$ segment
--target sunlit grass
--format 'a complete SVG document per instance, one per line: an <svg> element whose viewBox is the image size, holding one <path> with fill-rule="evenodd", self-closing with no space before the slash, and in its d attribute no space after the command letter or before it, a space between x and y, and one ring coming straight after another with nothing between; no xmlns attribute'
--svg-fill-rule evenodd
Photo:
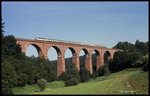
<svg viewBox="0 0 150 96"><path fill-rule="evenodd" d="M79 85L74 86L64 87L64 82L62 81L57 81L49 82L47 88L42 92L38 91L41 90L35 85L27 85L23 88L25 89L18 88L14 88L14 91L12 91L16 94L48 94L79 94L83 94L85 95L92 94L90 95L95 94L132 94L132 93L131 93L133 89L131 89L127 88L126 82L129 80L128 78L133 75L136 74L141 74L141 70L139 69L125 69L127 70L123 70L123 71L111 74L108 76L102 76L95 78L97 79L93 79L91 78L88 82L77 84ZM146 79L148 80L148 76ZM139 82L141 82L140 80Z"/></svg>
<svg viewBox="0 0 150 96"><path fill-rule="evenodd" d="M139 72L141 73L137 73L132 75L128 78L129 82L130 83L132 87L131 86L130 90L134 90L136 93L137 94L148 94L149 84L149 72Z"/></svg>

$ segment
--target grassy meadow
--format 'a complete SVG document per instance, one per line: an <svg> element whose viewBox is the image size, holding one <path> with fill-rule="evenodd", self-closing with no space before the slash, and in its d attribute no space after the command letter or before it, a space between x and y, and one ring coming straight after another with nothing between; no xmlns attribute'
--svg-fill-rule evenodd
<svg viewBox="0 0 150 96"><path fill-rule="evenodd" d="M36 95L53 94L53 95L58 94L72 94L70 95L77 94L82 94L86 95L91 94L91 95L102 94L139 94L148 94L149 85L148 82L148 72L142 72L141 69L138 68L134 69L130 68L116 73L113 73L108 76L102 76L98 77L95 79L91 79L87 82L83 83L79 83L78 85L74 86L64 87L65 85L63 81L58 81L48 82L48 84L45 90L41 92L40 91L40 87L39 89L37 85L27 85L24 87L19 87L13 88L14 95L15 94L32 94Z"/></svg>

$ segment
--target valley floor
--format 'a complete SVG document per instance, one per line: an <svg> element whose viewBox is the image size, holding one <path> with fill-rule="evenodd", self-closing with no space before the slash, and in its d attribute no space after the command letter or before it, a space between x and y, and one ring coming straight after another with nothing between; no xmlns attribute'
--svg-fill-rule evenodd
<svg viewBox="0 0 150 96"><path fill-rule="evenodd" d="M14 94L32 94L36 95L41 94L72 94L70 95L77 94L82 94L86 95L91 94L91 95L102 94L149 94L148 90L149 88L148 72L142 72L141 69L137 68L131 69L132 68L115 73L111 74L108 76L102 76L98 77L95 79L91 79L87 82L78 84L79 85L74 86L64 87L64 82L62 81L57 81L49 82L47 88L42 92L38 91L41 90L36 86L38 85L27 85L24 87L17 87L13 89ZM142 82L139 81L143 80L142 81ZM142 85L143 87L143 88L141 87ZM145 88L144 89L144 90L141 89ZM138 84L140 83L141 85ZM140 77L141 75L141 79ZM142 84L143 82L143 86ZM138 79L140 80L137 80ZM138 83L135 83L136 82ZM140 88L137 88L138 87Z"/></svg>

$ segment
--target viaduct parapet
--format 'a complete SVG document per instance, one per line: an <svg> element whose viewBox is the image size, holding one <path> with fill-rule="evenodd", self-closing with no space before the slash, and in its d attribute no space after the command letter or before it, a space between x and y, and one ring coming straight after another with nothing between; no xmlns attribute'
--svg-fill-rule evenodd
<svg viewBox="0 0 150 96"><path fill-rule="evenodd" d="M21 45L22 51L23 52L25 53L26 52L26 48L30 45L32 45L36 48L38 52L38 56L41 57L45 56L44 57L46 60L48 56L47 56L49 48L54 47L57 52L57 76L58 76L63 72L65 72L65 52L67 49L68 47L71 50L72 54L72 62L76 64L76 68L79 70L80 70L79 57L80 52L82 49L85 53L85 67L89 70L91 74L93 73L92 66L92 54L94 50L96 52L97 60L97 69L99 69L103 64L104 66L104 53L107 52L109 53L109 55L107 59L113 58L114 53L121 50L117 49L113 49L104 47L96 46L90 46L86 45L74 44L69 43L69 44L57 42L42 41L27 39L20 38L16 38L18 44L19 43Z"/></svg>

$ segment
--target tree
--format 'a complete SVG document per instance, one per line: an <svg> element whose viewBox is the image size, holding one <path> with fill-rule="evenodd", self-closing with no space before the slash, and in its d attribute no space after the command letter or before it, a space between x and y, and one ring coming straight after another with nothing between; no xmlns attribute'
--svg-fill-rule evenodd
<svg viewBox="0 0 150 96"><path fill-rule="evenodd" d="M126 41L124 42L119 42L112 48L123 49L124 51L131 52L137 51L136 47L134 46L135 45L130 43Z"/></svg>
<svg viewBox="0 0 150 96"><path fill-rule="evenodd" d="M81 67L79 74L80 72L80 78L81 82L85 82L89 80L90 76L90 72L84 67L82 69Z"/></svg>
<svg viewBox="0 0 150 96"><path fill-rule="evenodd" d="M100 67L97 71L97 76L103 76L104 74L104 65Z"/></svg>
<svg viewBox="0 0 150 96"><path fill-rule="evenodd" d="M77 78L71 78L65 82L66 86L71 86L79 84L78 83L78 82Z"/></svg>
<svg viewBox="0 0 150 96"><path fill-rule="evenodd" d="M70 75L70 78L77 78L79 84L80 81L80 77L79 72L77 69L75 64L72 64L71 68L67 71Z"/></svg>
<svg viewBox="0 0 150 96"><path fill-rule="evenodd" d="M111 68L112 66L111 71L114 72L120 71L126 68L127 67L126 62L126 60L127 52L125 51L121 52L117 52L114 54L113 63L111 66L110 64Z"/></svg>
<svg viewBox="0 0 150 96"><path fill-rule="evenodd" d="M17 76L13 66L11 65L13 64L9 64L11 63L7 61L3 61L5 60L3 59L1 67L2 67L2 74L1 72L2 76L1 78L2 80L2 89L1 90L2 94L9 95L14 94L12 93L12 89L16 84L17 80Z"/></svg>
<svg viewBox="0 0 150 96"><path fill-rule="evenodd" d="M110 74L109 65L108 63L104 65L104 75L107 76Z"/></svg>
<svg viewBox="0 0 150 96"><path fill-rule="evenodd" d="M45 91L43 90L45 89L47 85L47 81L44 79L42 78L37 81L37 85L39 86L41 91Z"/></svg>
<svg viewBox="0 0 150 96"><path fill-rule="evenodd" d="M67 72L62 72L60 76L59 75L58 80L66 81L71 78L71 75Z"/></svg>
<svg viewBox="0 0 150 96"><path fill-rule="evenodd" d="M2 46L2 57L6 58L10 56L14 56L16 58L20 59L21 55L20 57L21 53L21 49L20 45L16 44L16 40L14 36L12 35L7 35L9 36L5 36L3 39Z"/></svg>
<svg viewBox="0 0 150 96"><path fill-rule="evenodd" d="M16 44L16 40L14 36L12 35L4 36L3 33L4 23L2 23L2 55L1 55L3 60L2 61L2 93L5 94L11 94L12 92L12 87L19 86L23 86L27 84L35 84L39 78L43 78L47 80L48 81L52 81L56 79L56 72L51 63L49 62L51 61L46 60L43 58L34 58L25 56L25 54L21 52L21 48L19 44Z"/></svg>
<svg viewBox="0 0 150 96"><path fill-rule="evenodd" d="M148 41L147 43L139 41L140 40L136 40L135 45L135 46L139 51L139 52L143 54L141 55L146 55L148 52Z"/></svg>
<svg viewBox="0 0 150 96"><path fill-rule="evenodd" d="M142 70L145 71L149 71L149 55L148 54L142 57L142 63L143 67Z"/></svg>

